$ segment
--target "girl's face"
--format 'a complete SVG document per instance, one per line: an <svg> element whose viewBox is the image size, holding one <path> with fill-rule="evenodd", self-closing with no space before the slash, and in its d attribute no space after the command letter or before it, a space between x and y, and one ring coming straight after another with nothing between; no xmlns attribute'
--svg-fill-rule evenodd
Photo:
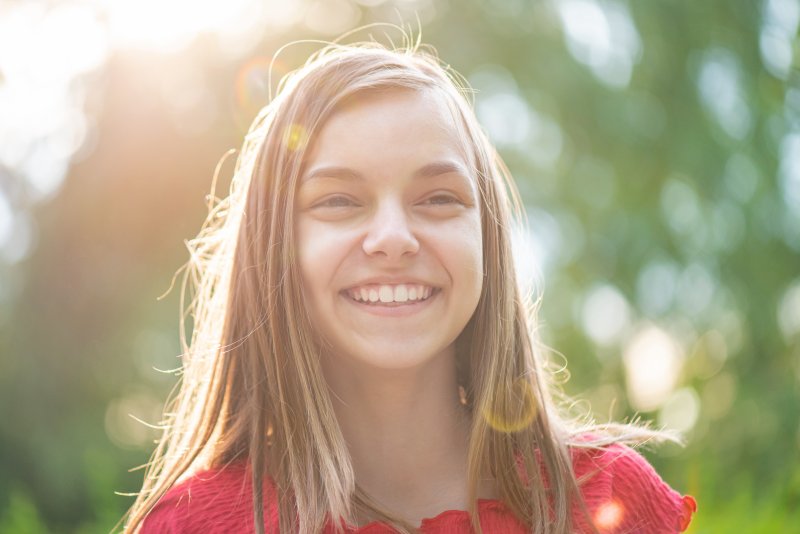
<svg viewBox="0 0 800 534"><path fill-rule="evenodd" d="M452 115L438 92L396 89L353 97L325 123L309 154L298 188L295 223L303 293L313 329L324 341L327 353L344 365L359 364L382 369L412 368L454 350L454 342L476 309L482 286L482 240L478 189L469 162L465 160Z"/></svg>

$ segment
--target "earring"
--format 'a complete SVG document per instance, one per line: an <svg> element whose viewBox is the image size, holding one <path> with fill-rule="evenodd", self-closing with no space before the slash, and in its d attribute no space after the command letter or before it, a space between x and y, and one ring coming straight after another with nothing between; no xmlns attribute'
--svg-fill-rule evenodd
<svg viewBox="0 0 800 534"><path fill-rule="evenodd" d="M461 385L458 386L459 397L460 403L464 406L468 406L469 404L465 388Z"/></svg>

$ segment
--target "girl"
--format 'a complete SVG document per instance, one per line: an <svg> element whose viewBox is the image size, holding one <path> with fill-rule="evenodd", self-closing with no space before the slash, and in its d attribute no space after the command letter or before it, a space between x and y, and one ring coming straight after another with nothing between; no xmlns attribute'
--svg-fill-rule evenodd
<svg viewBox="0 0 800 534"><path fill-rule="evenodd" d="M688 526L695 501L670 489L643 458L621 442L641 442L661 435L633 426L582 427L560 416L551 394L550 376L532 342L529 318L515 277L508 233L518 196L506 170L477 123L458 78L417 46L396 52L371 43L354 46L332 45L311 57L304 67L282 80L277 95L255 120L239 157L229 197L212 209L207 223L191 247L190 277L195 284L192 338L185 355L181 388L168 412L169 424L151 462L142 490L128 517L125 531L149 533L298 532L565 533L575 532L676 533Z"/></svg>

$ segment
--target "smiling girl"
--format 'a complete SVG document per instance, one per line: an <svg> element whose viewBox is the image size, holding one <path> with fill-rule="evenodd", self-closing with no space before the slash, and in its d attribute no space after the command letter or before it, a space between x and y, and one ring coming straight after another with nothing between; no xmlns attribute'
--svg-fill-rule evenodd
<svg viewBox="0 0 800 534"><path fill-rule="evenodd" d="M550 377L530 335L531 322L514 273L509 235L517 190L482 131L456 77L418 47L395 52L372 44L327 47L283 81L278 94L256 119L240 153L229 198L217 204L192 248L191 279L196 283L191 344L185 348L182 387L168 410L168 426L151 463L141 493L129 514L125 531L153 533L294 532L566 533L575 532L676 533L687 527L695 502L671 490L640 455L625 445L662 436L634 425L580 426L562 416L550 393Z"/></svg>

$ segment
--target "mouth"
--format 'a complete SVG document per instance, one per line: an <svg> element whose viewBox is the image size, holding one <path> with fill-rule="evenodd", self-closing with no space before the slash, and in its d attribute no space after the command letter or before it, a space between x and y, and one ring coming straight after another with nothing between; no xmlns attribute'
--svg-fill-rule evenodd
<svg viewBox="0 0 800 534"><path fill-rule="evenodd" d="M441 288L419 284L369 284L350 288L341 292L348 298L356 302L370 306L400 306L414 304L426 301L438 293Z"/></svg>

